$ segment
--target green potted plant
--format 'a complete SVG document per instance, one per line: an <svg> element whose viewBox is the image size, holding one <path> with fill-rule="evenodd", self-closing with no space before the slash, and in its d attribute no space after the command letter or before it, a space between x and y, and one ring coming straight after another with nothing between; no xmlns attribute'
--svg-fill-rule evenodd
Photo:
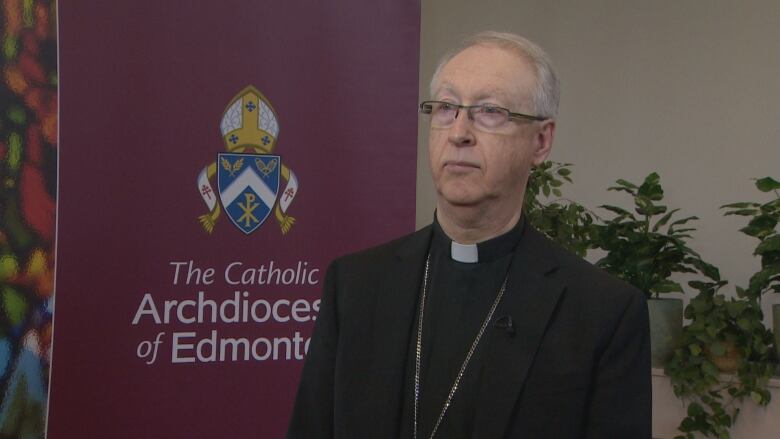
<svg viewBox="0 0 780 439"><path fill-rule="evenodd" d="M771 333L763 326L763 316L758 302L748 297L727 298L717 291L727 283L715 275L713 281L692 281L688 284L698 292L685 309L685 317L691 321L684 328L679 344L666 368L676 395L688 403L687 416L682 420L678 428L683 434L674 439L693 439L696 432L707 437L730 438L729 431L737 419L741 402L748 397L757 404L764 405L769 403L771 396L767 388L768 381L772 374L773 366L770 360L771 350Z"/></svg>
<svg viewBox="0 0 780 439"><path fill-rule="evenodd" d="M748 225L739 230L743 233L759 240L753 254L760 257L761 269L751 276L747 289L741 291L742 295L752 298L759 302L763 293L771 291L780 294L780 233L777 228L780 221L780 183L769 176L756 180L755 185L758 190L765 193L773 193L775 197L766 203L750 202L743 202L728 204L722 207L727 209L725 215L738 215L750 218ZM773 315L774 343L778 358L780 358L780 304L775 304L772 308Z"/></svg>
<svg viewBox="0 0 780 439"><path fill-rule="evenodd" d="M613 217L593 227L592 238L596 247L607 253L597 262L598 266L632 284L644 292L647 296L650 315L652 363L653 367L662 368L671 356L682 329L683 300L660 298L662 294L674 292L683 293L682 285L670 278L675 274L686 273L702 273L709 277L718 275L715 268L701 259L699 255L687 245L691 231L696 230L686 225L698 217L692 216L674 219L679 209L669 210L667 206L661 204L664 194L658 173L650 173L639 186L621 178L608 190L625 192L631 196L634 206L633 212L616 206L604 205L600 207L612 213Z"/></svg>
<svg viewBox="0 0 780 439"><path fill-rule="evenodd" d="M780 183L768 177L756 181L756 187L763 192L775 192L775 199L766 203L742 202L725 205L726 214L750 217L748 225L739 231L760 240L753 254L761 256L761 269L751 277L747 288L736 287L736 297L727 298L717 292L726 282L715 276L714 282L693 282L689 284L700 292L685 309L685 317L692 322L684 328L680 343L666 369L676 395L689 402L687 415L678 428L683 434L677 438L694 438L694 433L701 433L708 437L728 438L730 429L737 420L740 405L747 396L758 405L769 404L771 395L766 387L773 371L772 354L773 336L764 326L761 305L761 295L769 290L780 291L780 239L776 229L780 216Z"/></svg>

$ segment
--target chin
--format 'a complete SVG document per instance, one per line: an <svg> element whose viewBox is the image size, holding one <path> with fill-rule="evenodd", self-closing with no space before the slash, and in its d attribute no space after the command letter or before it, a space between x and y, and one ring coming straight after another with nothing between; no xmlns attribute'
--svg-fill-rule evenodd
<svg viewBox="0 0 780 439"><path fill-rule="evenodd" d="M443 191L440 196L449 204L453 206L464 207L468 207L477 205L485 198L478 194L471 192L465 192L461 191L453 192Z"/></svg>
<svg viewBox="0 0 780 439"><path fill-rule="evenodd" d="M490 197L483 186L482 182L472 178L456 178L452 179L444 179L437 184L437 191L439 196L450 205L457 206L471 206L479 204L486 199Z"/></svg>

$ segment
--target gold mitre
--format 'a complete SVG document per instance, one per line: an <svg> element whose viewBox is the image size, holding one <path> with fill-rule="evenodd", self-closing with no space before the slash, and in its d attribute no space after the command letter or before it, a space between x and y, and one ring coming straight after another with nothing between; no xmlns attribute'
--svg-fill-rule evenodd
<svg viewBox="0 0 780 439"><path fill-rule="evenodd" d="M254 152L271 153L275 146L279 130L276 114L270 103L255 87L250 85L237 94L224 111L220 126L221 133L228 152L244 152L248 150Z"/></svg>

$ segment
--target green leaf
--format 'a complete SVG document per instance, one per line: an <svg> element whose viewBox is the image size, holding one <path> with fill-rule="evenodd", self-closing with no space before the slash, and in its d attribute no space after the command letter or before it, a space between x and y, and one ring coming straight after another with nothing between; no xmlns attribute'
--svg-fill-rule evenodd
<svg viewBox="0 0 780 439"><path fill-rule="evenodd" d="M713 265L706 262L700 259L696 258L691 261L691 265L695 267L703 274L712 280L719 281L720 279L719 269Z"/></svg>
<svg viewBox="0 0 780 439"><path fill-rule="evenodd" d="M749 289L755 292L769 286L771 278L779 273L780 273L780 264L771 265L752 275L750 279L750 285Z"/></svg>
<svg viewBox="0 0 780 439"><path fill-rule="evenodd" d="M620 215L630 216L633 217L633 215L628 211L622 208L616 206L606 205L600 205L599 207L617 214Z"/></svg>
<svg viewBox="0 0 780 439"><path fill-rule="evenodd" d="M643 183L644 184L651 185L655 185L659 183L660 181L660 177L658 173L657 172L653 172L649 174L648 174Z"/></svg>
<svg viewBox="0 0 780 439"><path fill-rule="evenodd" d="M780 250L780 235L775 235L767 238L756 247L755 254L764 254L770 251Z"/></svg>
<svg viewBox="0 0 780 439"><path fill-rule="evenodd" d="M646 197L651 200L656 201L663 199L663 190L659 183L660 179L659 175L657 173L653 172L646 177L643 183L639 188L638 195Z"/></svg>
<svg viewBox="0 0 780 439"><path fill-rule="evenodd" d="M635 198L636 210L639 214L647 216L652 216L663 213L668 209L664 206L660 206L656 205L652 202L652 198L643 196Z"/></svg>
<svg viewBox="0 0 780 439"><path fill-rule="evenodd" d="M671 218L675 212L679 211L680 209L679 208L675 208L670 211L663 216L662 218L657 221L653 228L653 232L657 232L659 228L666 224Z"/></svg>
<svg viewBox="0 0 780 439"><path fill-rule="evenodd" d="M609 191L621 191L626 192L632 195L634 195L636 190L620 186L613 186L606 189Z"/></svg>
<svg viewBox="0 0 780 439"><path fill-rule="evenodd" d="M664 280L652 286L651 290L656 293L683 292L682 286L678 283L673 281L668 280Z"/></svg>
<svg viewBox="0 0 780 439"><path fill-rule="evenodd" d="M712 362L708 361L704 361L701 366L702 370L706 376L716 379L719 377L719 371L715 365Z"/></svg>
<svg viewBox="0 0 780 439"><path fill-rule="evenodd" d="M691 344L688 346L690 351L693 356L698 356L700 355L702 351L701 347L697 344Z"/></svg>
<svg viewBox="0 0 780 439"><path fill-rule="evenodd" d="M619 179L615 182L619 185L628 188L635 189L639 188L636 185L623 179Z"/></svg>
<svg viewBox="0 0 780 439"><path fill-rule="evenodd" d="M777 181L770 177L764 177L756 180L756 186L759 190L763 192L767 192L780 189L780 182Z"/></svg>
<svg viewBox="0 0 780 439"><path fill-rule="evenodd" d="M697 402L692 402L688 407L687 412L688 416L689 416L693 417L698 416L704 413L704 411L700 404L696 403Z"/></svg>
<svg viewBox="0 0 780 439"><path fill-rule="evenodd" d="M759 212L759 210L757 209L737 209L739 210L729 211L724 214L727 215L731 215L748 216L752 216Z"/></svg>
<svg viewBox="0 0 780 439"><path fill-rule="evenodd" d="M758 227L746 226L738 230L748 236L760 239L764 236L766 236L769 231L763 227Z"/></svg>
<svg viewBox="0 0 780 439"><path fill-rule="evenodd" d="M753 236L761 239L766 236L772 234L777 223L777 219L769 215L761 214L753 218L746 227L739 230L749 236Z"/></svg>
<svg viewBox="0 0 780 439"><path fill-rule="evenodd" d="M676 220L670 224L670 229L674 226L684 224L692 220L696 220L700 219L696 216L691 216L689 217L688 217ZM689 229L692 230L696 230L694 229Z"/></svg>
<svg viewBox="0 0 780 439"><path fill-rule="evenodd" d="M756 391L752 391L750 395L752 400L758 405L761 405L763 400L763 396L758 392Z"/></svg>
<svg viewBox="0 0 780 439"><path fill-rule="evenodd" d="M760 209L764 212L780 212L780 197L779 197L774 200L768 202L760 206Z"/></svg>
<svg viewBox="0 0 780 439"><path fill-rule="evenodd" d="M752 207L758 207L758 204L753 202L738 202L736 203L732 203L720 206L722 207L720 208L727 209L744 209Z"/></svg>
<svg viewBox="0 0 780 439"><path fill-rule="evenodd" d="M728 313L731 318L736 318L750 305L744 301L732 301L725 304Z"/></svg>

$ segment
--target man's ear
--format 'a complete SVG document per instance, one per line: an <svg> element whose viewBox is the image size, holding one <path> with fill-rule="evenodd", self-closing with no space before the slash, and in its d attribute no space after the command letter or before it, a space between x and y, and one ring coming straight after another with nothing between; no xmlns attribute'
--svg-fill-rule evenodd
<svg viewBox="0 0 780 439"><path fill-rule="evenodd" d="M554 138L555 126L556 126L554 118L540 122L540 127L535 137L534 150L532 161L533 165L537 166L543 163L550 154Z"/></svg>

